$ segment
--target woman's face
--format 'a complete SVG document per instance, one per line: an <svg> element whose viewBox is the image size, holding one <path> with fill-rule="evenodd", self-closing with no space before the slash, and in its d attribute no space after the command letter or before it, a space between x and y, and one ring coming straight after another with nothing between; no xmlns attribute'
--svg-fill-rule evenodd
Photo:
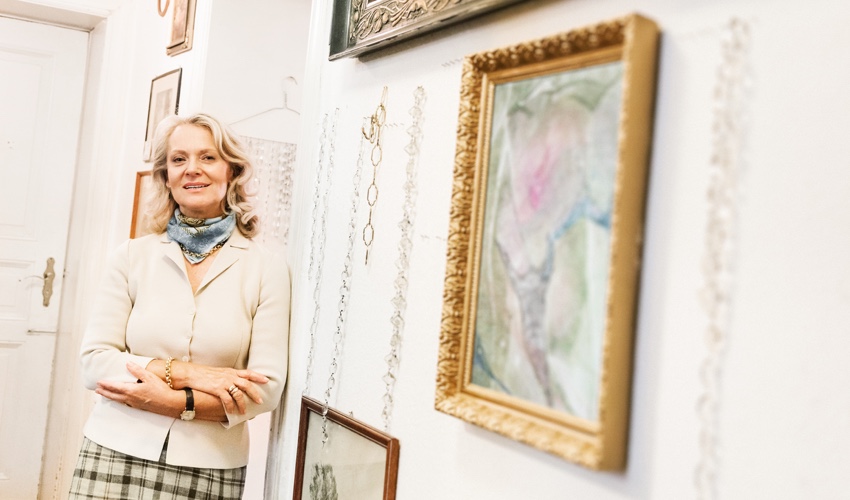
<svg viewBox="0 0 850 500"><path fill-rule="evenodd" d="M169 138L167 161L167 186L183 215L195 218L211 218L221 216L224 210L224 199L232 176L230 166L219 154L210 131L204 127L188 124L177 126Z"/></svg>

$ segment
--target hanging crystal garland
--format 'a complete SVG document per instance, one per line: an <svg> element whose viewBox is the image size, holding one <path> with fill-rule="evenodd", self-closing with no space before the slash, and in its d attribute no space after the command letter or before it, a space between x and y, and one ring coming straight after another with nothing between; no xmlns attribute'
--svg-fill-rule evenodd
<svg viewBox="0 0 850 500"><path fill-rule="evenodd" d="M750 27L744 20L732 19L725 31L722 43L722 61L718 71L714 97L714 113L708 196L708 218L706 230L706 245L703 266L704 285L701 295L708 322L705 338L707 352L700 367L701 394L697 406L700 428L699 442L700 455L695 474L697 497L702 500L717 499L716 479L719 466L719 425L720 387L728 337L733 271L733 239L737 217L738 176L743 164L743 143L746 130L746 108L749 78Z"/></svg>
<svg viewBox="0 0 850 500"><path fill-rule="evenodd" d="M314 280L313 298L314 302L314 311L310 329L310 342L309 346L304 390L302 395L308 395L312 378L312 370L315 354L316 336L320 313L320 302L323 262L324 262L324 248L326 240L326 227L329 203L329 194L332 183L334 166L335 136L335 130L339 109L337 108L332 119L330 134L328 134L328 115L324 116L320 141L319 158L314 187L309 265L308 270L308 280ZM320 188L324 184L324 191Z"/></svg>
<svg viewBox="0 0 850 500"><path fill-rule="evenodd" d="M322 443L324 447L329 438L327 425L328 421L327 416L332 391L335 385L340 358L342 353L343 331L350 296L353 267L353 257L357 218L360 195L360 185L362 174L365 138L361 136L359 144L359 151L353 181L353 190L352 194L347 247L341 278L340 294L336 326L333 336L333 343L332 358L330 366L330 372L324 398L322 413L323 420L322 427L323 438Z"/></svg>
<svg viewBox="0 0 850 500"><path fill-rule="evenodd" d="M263 225L260 235L261 242L275 249L282 249L287 243L290 221L293 183L292 182L297 149L295 144L281 142L249 137L242 137L248 152L254 159L255 181L257 188L257 206Z"/></svg>
<svg viewBox="0 0 850 500"><path fill-rule="evenodd" d="M386 356L387 372L384 376L385 392L383 398L384 406L381 414L385 431L389 431L394 405L393 395L400 362L400 351L404 322L404 314L406 309L410 255L412 251L412 238L417 190L417 168L422 139L423 107L426 95L424 89L420 86L414 91L414 105L409 111L413 121L407 131L410 140L404 151L408 154L405 182L403 186L404 196L402 218L398 225L401 230L396 265L398 272L394 282L395 294L392 300L393 312L391 319L392 333L390 340L390 353Z"/></svg>

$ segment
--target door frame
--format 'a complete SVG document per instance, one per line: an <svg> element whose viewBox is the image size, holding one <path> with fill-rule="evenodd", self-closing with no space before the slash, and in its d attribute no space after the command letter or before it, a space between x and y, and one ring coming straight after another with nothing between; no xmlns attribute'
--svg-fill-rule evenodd
<svg viewBox="0 0 850 500"><path fill-rule="evenodd" d="M48 410L48 415L39 486L39 499L61 499L67 496L80 445L83 437L83 428L94 401L83 385L79 369L78 354L90 306L100 280L100 264L106 260L114 239L122 237L113 234L113 197L103 193L114 193L121 184L122 169L110 168L121 155L123 125L130 62L119 51L107 49L120 45L121 32L127 33L130 20L109 18L106 12L103 17L95 16L89 18L98 23L86 29L79 26L59 26L89 32L89 40L84 97L74 183L64 272L63 297L60 307ZM32 16L6 16L56 26L61 24L49 19L39 19L37 9Z"/></svg>

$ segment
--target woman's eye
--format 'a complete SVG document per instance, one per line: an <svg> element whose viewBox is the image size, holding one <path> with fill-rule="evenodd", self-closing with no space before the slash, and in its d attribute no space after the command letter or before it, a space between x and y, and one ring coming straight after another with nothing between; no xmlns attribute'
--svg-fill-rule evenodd
<svg viewBox="0 0 850 500"><path fill-rule="evenodd" d="M181 157L174 157L170 160L174 163L178 163L181 162L185 160L185 158Z"/></svg>
<svg viewBox="0 0 850 500"><path fill-rule="evenodd" d="M210 155L206 155L202 158L205 160L210 161L214 161L215 159L215 157Z"/></svg>

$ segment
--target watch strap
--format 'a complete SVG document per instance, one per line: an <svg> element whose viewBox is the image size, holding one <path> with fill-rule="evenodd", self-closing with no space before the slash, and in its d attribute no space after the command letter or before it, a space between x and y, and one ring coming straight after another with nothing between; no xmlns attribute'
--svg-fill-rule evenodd
<svg viewBox="0 0 850 500"><path fill-rule="evenodd" d="M182 389L186 392L186 402L185 411L194 411L194 399L193 392L191 388L186 387Z"/></svg>

